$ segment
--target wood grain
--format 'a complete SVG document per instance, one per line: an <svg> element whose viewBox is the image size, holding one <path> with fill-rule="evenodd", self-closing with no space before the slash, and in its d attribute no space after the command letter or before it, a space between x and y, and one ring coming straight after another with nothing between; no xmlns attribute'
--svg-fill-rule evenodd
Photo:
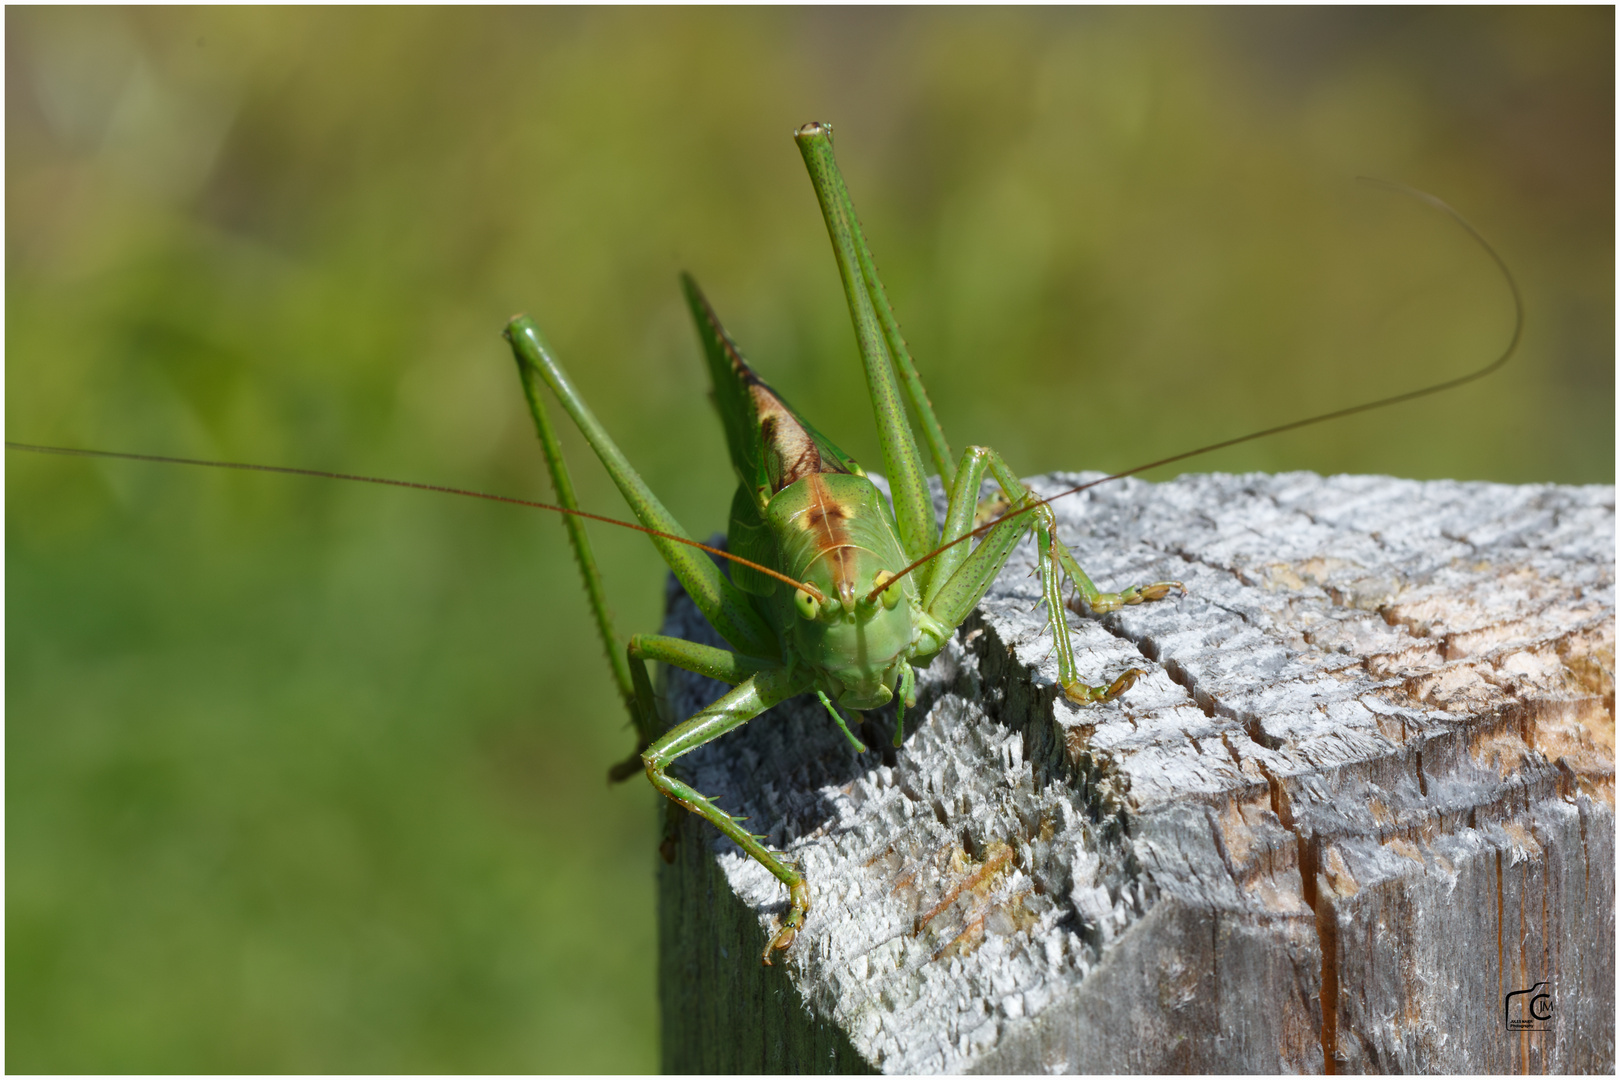
<svg viewBox="0 0 1620 1080"><path fill-rule="evenodd" d="M786 960L762 969L757 956L786 903L784 889L712 830L686 815L660 883L660 985L668 1071L1277 1071L1610 1072L1614 1070L1614 489L1292 475L1192 475L1167 483L1117 482L1055 503L1065 539L1102 589L1175 577L1190 595L1095 619L1070 615L1083 676L1101 683L1131 665L1151 672L1118 702L1078 708L1060 697L1027 542L924 678L902 750L855 754L816 704L789 703L682 760L685 775L801 864L813 888L810 921ZM1546 981L1551 993L1550 1031L1507 1031L1504 995ZM664 678L672 716L684 717L714 696L719 685L674 671ZM715 640L676 588L664 632ZM893 716L876 715L867 742L884 743ZM1033 482L1052 492L1081 478L1057 474Z"/></svg>

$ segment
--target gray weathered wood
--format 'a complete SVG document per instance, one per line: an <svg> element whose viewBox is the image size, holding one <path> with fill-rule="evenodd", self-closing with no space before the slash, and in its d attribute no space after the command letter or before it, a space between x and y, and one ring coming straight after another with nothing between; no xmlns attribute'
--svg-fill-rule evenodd
<svg viewBox="0 0 1620 1080"><path fill-rule="evenodd" d="M1179 577L1190 596L1077 623L1078 656L1092 682L1137 665L1151 674L1114 704L1076 708L1058 696L1027 543L924 679L902 750L856 756L817 707L784 706L683 760L687 776L800 862L814 890L809 924L786 960L762 969L757 956L786 903L782 887L708 827L683 814L675 860L660 876L660 977L666 1069L716 1071L1323 1071L1325 1053L1341 1071L1614 1071L1614 500L1612 487L1513 486L1294 473L1113 483L1056 504L1068 542L1102 588ZM1545 980L1552 993L1550 1032L1507 1032L1503 996ZM719 687L675 672L665 682L673 713L686 716ZM708 628L675 589L666 631L708 638ZM1049 492L1078 480L1055 475L1035 483Z"/></svg>

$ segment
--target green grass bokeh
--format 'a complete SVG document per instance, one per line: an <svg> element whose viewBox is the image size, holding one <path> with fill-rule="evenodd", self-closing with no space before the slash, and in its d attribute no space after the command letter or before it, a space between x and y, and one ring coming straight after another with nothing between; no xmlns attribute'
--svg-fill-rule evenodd
<svg viewBox="0 0 1620 1080"><path fill-rule="evenodd" d="M1484 364L1507 338L1512 309L1495 270L1454 225L1411 201L1355 186L1358 173L1397 179L1443 195L1492 238L1521 280L1530 313L1521 356L1496 378L1452 395L1210 456L1196 469L1304 469L1506 481L1613 482L1613 9L1370 10L121 10L8 8L6 436L26 441L337 469L549 498L501 327L515 311L532 313L643 476L696 535L723 528L733 483L675 274L692 270L761 374L869 467L880 462L836 271L791 130L811 118L834 124L842 166L918 364L952 442L995 445L1023 472L1122 466L1299 416L1410 388ZM603 774L630 746L557 522L536 513L344 484L7 454L7 1065L14 1071L631 1071L655 1068L655 796L640 782L609 790ZM593 530L622 632L656 627L664 572L642 537ZM620 514L617 494L569 431L583 505Z"/></svg>

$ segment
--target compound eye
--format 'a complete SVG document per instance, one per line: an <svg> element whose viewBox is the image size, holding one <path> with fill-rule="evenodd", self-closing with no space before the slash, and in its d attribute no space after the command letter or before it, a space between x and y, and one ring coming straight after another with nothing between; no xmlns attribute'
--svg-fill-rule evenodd
<svg viewBox="0 0 1620 1080"><path fill-rule="evenodd" d="M795 591L794 602L800 616L808 620L815 620L820 612L820 605L816 599L803 589Z"/></svg>
<svg viewBox="0 0 1620 1080"><path fill-rule="evenodd" d="M885 570L879 570L874 578L874 588L882 588L886 582L894 582L881 593L881 601L884 608L892 611L899 603L903 593L902 586L893 574Z"/></svg>

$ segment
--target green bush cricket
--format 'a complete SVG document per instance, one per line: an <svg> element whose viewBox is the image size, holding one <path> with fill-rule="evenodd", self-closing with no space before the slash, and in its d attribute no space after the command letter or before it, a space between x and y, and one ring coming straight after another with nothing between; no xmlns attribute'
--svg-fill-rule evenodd
<svg viewBox="0 0 1620 1080"><path fill-rule="evenodd" d="M1162 580L1107 593L1097 588L1056 535L1054 518L993 449L971 445L956 463L905 345L834 158L830 125L812 122L795 131L828 230L855 330L892 493L892 511L860 467L755 376L689 275L682 280L705 352L738 486L732 505L727 544L735 559L729 581L704 555L659 535L653 542L708 621L735 650L730 652L657 635L632 636L622 665L590 550L577 518L569 518L569 533L600 632L640 741L636 756L613 770L617 779L643 768L655 789L711 822L789 888L790 907L761 959L791 946L811 905L805 878L726 812L668 772L674 760L792 696L813 691L856 750L865 751L839 711L897 705L895 744L900 745L905 707L915 704L914 667L927 664L981 599L1024 534L1034 533L1042 592L1064 694L1075 703L1110 701L1146 672L1127 668L1106 685L1089 686L1078 679L1062 601L1065 578L1093 614L1165 598L1182 583ZM644 527L680 536L680 527L628 464L566 378L532 320L520 316L507 328L559 499L572 507L571 485L536 383L543 380L575 421ZM658 660L730 683L735 689L663 735L646 661ZM942 531L937 530L921 457L901 404L902 392L913 411L949 497ZM988 473L1001 492L1004 513L976 528L980 488ZM971 551L965 542L978 533L984 537Z"/></svg>
<svg viewBox="0 0 1620 1080"><path fill-rule="evenodd" d="M613 666L642 742L637 758L614 772L622 778L641 766L656 789L715 825L788 887L791 907L763 956L790 947L810 906L810 889L803 876L731 816L667 771L674 760L796 694L814 692L857 749L864 750L837 710L915 704L914 665L928 663L982 597L1025 531L1037 532L1044 599L1050 613L1062 612L1060 577L1067 577L1095 611L1161 598L1181 584L1163 581L1120 593L1099 592L1055 537L1055 523L995 451L971 446L953 470L947 444L908 356L833 158L830 126L811 122L795 132L829 230L855 327L893 495L892 511L861 468L754 375L689 276L684 283L707 360L739 487L732 504L727 547L740 558L729 581L705 555L658 535L653 541L690 596L734 653L655 635L635 635L627 650L629 671ZM680 536L680 527L630 467L571 385L529 318L517 318L507 329L560 499L568 505L570 484L535 382L545 381L583 433L644 526ZM732 692L662 736L647 660L676 665L733 684ZM900 373L950 497L941 546L921 461L901 404ZM1065 631L1057 634L1062 687L1073 701L1101 701L1123 692L1143 672L1131 668L1105 687L1086 686L1077 678ZM1017 512L989 530L974 551L958 542L970 533L987 469ZM569 529L604 644L613 656L615 639L583 532Z"/></svg>
<svg viewBox="0 0 1620 1080"><path fill-rule="evenodd" d="M1103 687L1078 680L1062 610L1065 577L1092 613L1167 597L1180 584L1160 581L1112 593L1099 591L1054 534L1046 501L1036 501L995 451L971 446L954 460L909 356L833 158L830 126L811 123L796 133L832 241L863 360L893 498L892 509L857 465L753 374L690 277L685 281L739 484L732 506L726 552L716 552L688 538L599 426L528 318L517 318L506 328L561 505L526 503L563 512L599 632L638 736L637 754L612 771L617 780L642 770L666 797L709 820L782 881L789 891L789 911L762 956L790 947L810 907L810 886L799 872L668 770L676 759L797 693L815 692L853 745L864 749L839 711L910 704L914 665L927 662L974 607L1023 535L1034 533L1063 690L1075 702L1106 701L1126 691L1142 671L1128 668ZM674 573L733 652L654 635L635 635L621 655L581 518L608 520L579 510L538 386L543 381L557 396L605 466ZM733 684L724 698L665 733L645 663L651 658ZM1519 337L1517 323L1512 343L1494 363L1459 379L1233 439L1114 474L1122 476L1217 448L1453 387L1492 372L1508 359ZM942 530L937 529L919 452L901 398L908 401L950 499ZM978 495L987 476L1000 490L1004 505L981 506ZM732 561L728 577L699 548ZM268 468L275 471L323 475L312 470Z"/></svg>

